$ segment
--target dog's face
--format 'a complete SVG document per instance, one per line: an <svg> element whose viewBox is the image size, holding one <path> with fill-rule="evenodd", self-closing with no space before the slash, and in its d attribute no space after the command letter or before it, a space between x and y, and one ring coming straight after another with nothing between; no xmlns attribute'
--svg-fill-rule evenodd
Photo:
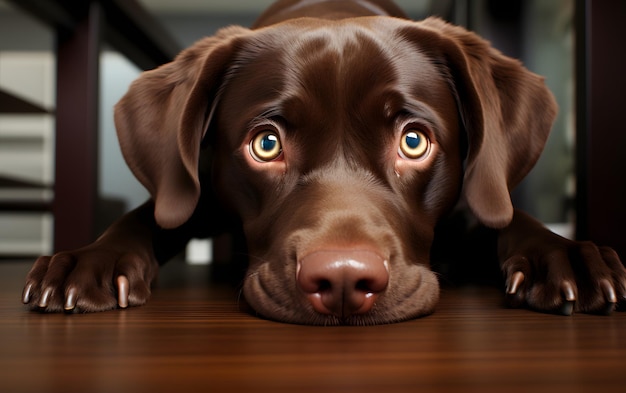
<svg viewBox="0 0 626 393"><path fill-rule="evenodd" d="M366 324L396 321L431 312L438 297L438 280L428 268L434 225L458 198L462 176L458 111L449 81L432 61L416 50L408 50L394 34L374 34L367 26L354 23L271 28L246 41L235 57L217 105L213 127L217 135L216 188L242 219L250 253L250 266L244 282L244 297L264 317L298 323L331 324ZM348 263L364 265L332 267Z"/></svg>
<svg viewBox="0 0 626 393"><path fill-rule="evenodd" d="M290 21L255 31L239 28L229 28L183 52L174 62L142 76L118 105L116 119L122 149L131 169L154 195L156 221L164 227L177 227L191 216L199 199L198 160L202 138L213 145L213 187L224 207L240 217L248 244L249 268L242 287L247 301L261 316L282 321L310 324L369 324L399 321L431 312L438 298L438 279L429 269L429 253L437 223L462 197L483 224L501 228L509 222L513 212L508 192L533 165L541 151L553 117L543 106L552 99L540 78L495 51L473 34L435 19L415 23L387 17L365 17L335 22L306 19ZM156 146L162 151L160 156L151 153Z"/></svg>

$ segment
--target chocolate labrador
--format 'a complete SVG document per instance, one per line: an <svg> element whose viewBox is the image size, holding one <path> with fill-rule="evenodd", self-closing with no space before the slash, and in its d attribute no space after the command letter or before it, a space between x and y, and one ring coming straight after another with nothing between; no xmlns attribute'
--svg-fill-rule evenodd
<svg viewBox="0 0 626 393"><path fill-rule="evenodd" d="M626 271L614 250L561 238L512 206L510 191L527 174L540 155L556 113L556 105L542 78L526 70L519 62L500 53L475 34L435 18L412 22L389 0L353 0L340 1L282 0L269 7L252 29L230 26L184 50L173 62L142 74L116 106L115 119L121 147L129 166L153 198L115 223L98 240L84 248L37 259L27 278L22 300L32 308L45 311L78 310L88 312L145 304L160 264L179 251L190 237L213 236L225 230L243 231L249 261L242 288L246 300L259 315L273 320L305 324L375 324L401 321L433 312L439 296L438 276L430 269L438 250L457 249L456 238L442 227L461 210L479 225L490 228L496 239L477 248L492 249L502 269L509 303L542 311L607 313L626 300ZM460 253L461 263L480 271L481 259Z"/></svg>

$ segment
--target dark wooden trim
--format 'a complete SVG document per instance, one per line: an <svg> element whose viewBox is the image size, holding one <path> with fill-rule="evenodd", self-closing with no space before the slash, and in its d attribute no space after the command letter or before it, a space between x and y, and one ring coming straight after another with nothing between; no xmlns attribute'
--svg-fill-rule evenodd
<svg viewBox="0 0 626 393"><path fill-rule="evenodd" d="M50 112L44 108L25 99L16 96L0 88L0 113L5 114L43 114Z"/></svg>
<svg viewBox="0 0 626 393"><path fill-rule="evenodd" d="M576 0L575 12L575 96L576 116L575 120L576 134L576 157L575 161L576 167L576 195L575 199L576 221L576 239L588 238L588 197L587 193L588 187L588 170L587 135L589 127L588 120L588 91L589 87L588 74L589 62L587 58L589 41L588 35L589 17L587 10L587 0Z"/></svg>
<svg viewBox="0 0 626 393"><path fill-rule="evenodd" d="M52 0L8 0L12 5L25 11L39 20L55 29L64 29L69 31L73 30L76 24L76 21L71 12L71 8L64 6L67 2ZM82 2L75 3L74 9L83 8Z"/></svg>
<svg viewBox="0 0 626 393"><path fill-rule="evenodd" d="M103 11L102 31L104 40L143 70L151 69L171 60L182 48L160 23L135 0L86 0L82 1L66 0L8 0L15 6L22 9L56 30L68 32L74 30L80 22L90 3L95 2L99 4Z"/></svg>
<svg viewBox="0 0 626 393"><path fill-rule="evenodd" d="M92 2L75 29L70 32L63 29L58 31L57 56L57 83L56 152L55 179L53 212L55 217L54 234L54 249L58 251L80 247L94 240L95 214L98 186L98 140L99 60L101 36L102 8L98 2Z"/></svg>
<svg viewBox="0 0 626 393"><path fill-rule="evenodd" d="M52 203L47 202L43 201L39 202L35 201L0 201L0 212L47 212L51 211L53 206Z"/></svg>
<svg viewBox="0 0 626 393"><path fill-rule="evenodd" d="M5 188L13 188L36 189L44 189L48 187L47 185L21 179L11 176L0 175L0 189Z"/></svg>
<svg viewBox="0 0 626 393"><path fill-rule="evenodd" d="M101 1L105 12L106 20L104 33L106 41L132 61L143 70L151 69L170 61L182 50L181 46L159 22L136 1L120 0Z"/></svg>
<svg viewBox="0 0 626 393"><path fill-rule="evenodd" d="M626 51L619 49L626 34L626 3L622 0L576 0L577 41L576 50L577 158L577 238L592 240L600 244L614 247L622 256L626 255L626 238L623 227L626 222L626 209L623 204L626 199L626 162L623 157L626 146L626 130L624 124L624 93L626 89Z"/></svg>
<svg viewBox="0 0 626 393"><path fill-rule="evenodd" d="M1 198L0 201L0 212L12 212L16 211L25 212L40 212L49 211L53 208L51 202L43 198L35 200L17 200ZM0 190L5 189L39 190L52 189L50 186L20 179L0 175Z"/></svg>

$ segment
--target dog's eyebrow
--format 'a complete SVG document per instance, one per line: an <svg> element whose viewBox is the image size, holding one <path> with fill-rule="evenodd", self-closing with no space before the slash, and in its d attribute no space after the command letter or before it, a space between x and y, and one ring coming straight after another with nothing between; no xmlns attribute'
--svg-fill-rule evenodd
<svg viewBox="0 0 626 393"><path fill-rule="evenodd" d="M280 105L273 104L264 109L249 122L247 126L249 130L273 123L279 123L280 125L284 125L285 121Z"/></svg>
<svg viewBox="0 0 626 393"><path fill-rule="evenodd" d="M265 102L259 106L252 118L247 125L249 129L267 124L269 122L274 122L283 127L286 132L290 126L294 126L292 122L298 122L298 118L293 118L307 108L301 98L297 95L288 94L284 94Z"/></svg>
<svg viewBox="0 0 626 393"><path fill-rule="evenodd" d="M401 103L397 103L399 107L395 108L394 115L398 120L408 120L413 119L422 123L436 133L444 129L444 120L438 115L436 110L424 102L411 97L404 96Z"/></svg>

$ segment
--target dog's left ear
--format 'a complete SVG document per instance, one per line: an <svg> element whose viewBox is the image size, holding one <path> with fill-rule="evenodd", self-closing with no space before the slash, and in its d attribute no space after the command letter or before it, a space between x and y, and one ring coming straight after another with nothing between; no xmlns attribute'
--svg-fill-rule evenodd
<svg viewBox="0 0 626 393"><path fill-rule="evenodd" d="M557 107L554 97L545 85L543 78L525 69L519 61L505 56L475 34L436 18L429 18L404 31L404 35L417 44L418 48L443 67L451 80L452 87L457 95L459 110L468 139L469 145L463 189L463 193L472 211L483 224L496 228L506 227L513 218L513 208L509 192L527 175L541 154L556 115Z"/></svg>
<svg viewBox="0 0 626 393"><path fill-rule="evenodd" d="M249 34L250 30L234 26L220 31L214 36L203 39L179 54L175 60L156 69L145 72L130 86L129 90L115 107L115 122L121 148L128 165L138 179L150 192L155 204L155 220L162 228L175 228L187 221L195 210L200 194L200 185L198 175L198 164L201 141L207 129L210 114L226 71L236 49L236 39Z"/></svg>

